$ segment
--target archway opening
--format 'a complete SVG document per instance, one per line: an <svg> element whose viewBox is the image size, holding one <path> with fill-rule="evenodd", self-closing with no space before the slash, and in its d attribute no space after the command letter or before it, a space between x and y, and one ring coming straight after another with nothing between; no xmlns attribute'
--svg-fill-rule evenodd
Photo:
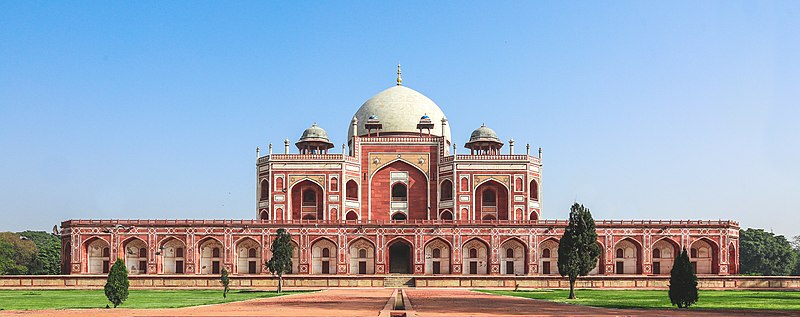
<svg viewBox="0 0 800 317"><path fill-rule="evenodd" d="M411 246L403 241L398 241L389 246L389 273L402 274L408 274L412 273L411 266L412 257L411 254Z"/></svg>
<svg viewBox="0 0 800 317"><path fill-rule="evenodd" d="M351 210L346 215L346 220L358 220L358 216L356 212Z"/></svg>
<svg viewBox="0 0 800 317"><path fill-rule="evenodd" d="M402 212L398 212L393 215L392 216L392 220L398 221L402 221L407 220L407 216L403 213Z"/></svg>

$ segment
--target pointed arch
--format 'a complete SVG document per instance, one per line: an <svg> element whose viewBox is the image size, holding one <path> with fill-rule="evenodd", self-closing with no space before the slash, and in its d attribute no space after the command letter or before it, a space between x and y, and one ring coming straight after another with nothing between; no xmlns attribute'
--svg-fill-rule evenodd
<svg viewBox="0 0 800 317"><path fill-rule="evenodd" d="M371 241L363 237L359 237L351 241L349 245L350 274L375 274L375 260L376 252L375 244Z"/></svg>
<svg viewBox="0 0 800 317"><path fill-rule="evenodd" d="M352 209L350 209L347 213L345 219L350 221L359 220L360 217L356 211Z"/></svg>
<svg viewBox="0 0 800 317"><path fill-rule="evenodd" d="M462 274L479 274L483 275L488 274L488 270L489 264L488 260L490 249L488 243L477 236L467 240L462 246Z"/></svg>
<svg viewBox="0 0 800 317"><path fill-rule="evenodd" d="M444 179L440 184L439 189L440 201L452 201L453 199L453 184L451 180L449 179Z"/></svg>
<svg viewBox="0 0 800 317"><path fill-rule="evenodd" d="M615 274L642 274L643 247L639 241L630 237L624 237L616 242L614 246L615 268Z"/></svg>
<svg viewBox="0 0 800 317"><path fill-rule="evenodd" d="M291 209L291 219L316 220L320 220L324 219L324 187L318 182L309 178L304 178L291 184L289 189Z"/></svg>
<svg viewBox="0 0 800 317"><path fill-rule="evenodd" d="M389 240L386 244L388 252L387 253L388 258L387 262L389 265L389 273L409 274L414 273L413 262L414 264L414 244L412 241L401 236L397 236Z"/></svg>
<svg viewBox="0 0 800 317"><path fill-rule="evenodd" d="M440 213L439 218L441 220L453 220L453 214L450 210L446 209Z"/></svg>
<svg viewBox="0 0 800 317"><path fill-rule="evenodd" d="M552 237L548 237L540 242L537 248L538 250L540 273L543 275L555 275L559 273L557 264L558 262L558 257L559 239Z"/></svg>
<svg viewBox="0 0 800 317"><path fill-rule="evenodd" d="M346 183L346 189L345 187L346 195L346 199L349 200L357 201L359 198L359 187L357 182L353 179L349 179Z"/></svg>
<svg viewBox="0 0 800 317"><path fill-rule="evenodd" d="M160 240L159 247L162 257L161 272L165 274L182 274L185 272L186 258L186 245L184 241L174 236L166 236Z"/></svg>
<svg viewBox="0 0 800 317"><path fill-rule="evenodd" d="M452 254L452 245L444 239L437 237L430 240L426 243L424 249L425 267L424 274L449 274Z"/></svg>
<svg viewBox="0 0 800 317"><path fill-rule="evenodd" d="M133 236L134 237L129 237L122 241L123 250L126 267L130 275L142 274L146 274L148 265L149 251L148 244L141 238Z"/></svg>
<svg viewBox="0 0 800 317"><path fill-rule="evenodd" d="M475 187L474 194L477 214L479 215L478 219L485 220L509 220L509 189L507 185L491 178L481 182Z"/></svg>
<svg viewBox="0 0 800 317"><path fill-rule="evenodd" d="M661 237L651 244L651 249L652 268L651 272L655 275L669 275L675 260L681 249L678 242L669 237Z"/></svg>
<svg viewBox="0 0 800 317"><path fill-rule="evenodd" d="M337 274L337 261L339 253L337 244L332 240L326 237L320 237L311 242L312 256L312 263L311 274Z"/></svg>
<svg viewBox="0 0 800 317"><path fill-rule="evenodd" d="M717 243L707 237L700 237L693 241L690 246L690 260L694 269L697 274L719 274L719 247Z"/></svg>
<svg viewBox="0 0 800 317"><path fill-rule="evenodd" d="M241 274L259 274L261 271L261 257L262 251L261 244L256 240L250 237L242 237L233 244L235 245L236 273Z"/></svg>
<svg viewBox="0 0 800 317"><path fill-rule="evenodd" d="M536 179L532 179L529 184L529 196L530 200L538 201L539 199L539 188L538 183Z"/></svg>
<svg viewBox="0 0 800 317"><path fill-rule="evenodd" d="M218 238L211 236L203 238L197 242L197 248L196 248L198 255L195 259L199 260L198 271L199 274L220 274L225 255L224 249L224 245Z"/></svg>
<svg viewBox="0 0 800 317"><path fill-rule="evenodd" d="M500 273L506 275L523 275L527 273L527 246L525 242L516 237L511 237L501 242L499 251L500 255Z"/></svg>
<svg viewBox="0 0 800 317"><path fill-rule="evenodd" d="M110 245L107 240L99 236L92 236L83 242L82 251L82 257L85 261L86 265L84 267L85 272L89 274L107 274L110 267L110 260L111 258Z"/></svg>
<svg viewBox="0 0 800 317"><path fill-rule="evenodd" d="M269 181L265 178L261 180L260 185L260 190L259 201L265 201L269 200L270 192Z"/></svg>

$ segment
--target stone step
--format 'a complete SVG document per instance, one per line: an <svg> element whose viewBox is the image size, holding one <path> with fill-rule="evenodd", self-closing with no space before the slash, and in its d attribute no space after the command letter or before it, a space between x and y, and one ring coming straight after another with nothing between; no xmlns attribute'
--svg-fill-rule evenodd
<svg viewBox="0 0 800 317"><path fill-rule="evenodd" d="M384 287L414 287L416 286L414 277L406 276L386 276L384 283Z"/></svg>

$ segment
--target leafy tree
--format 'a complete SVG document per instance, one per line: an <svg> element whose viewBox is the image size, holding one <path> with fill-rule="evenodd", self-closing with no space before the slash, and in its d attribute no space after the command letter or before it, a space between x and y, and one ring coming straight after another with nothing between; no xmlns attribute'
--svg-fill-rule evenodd
<svg viewBox="0 0 800 317"><path fill-rule="evenodd" d="M126 300L129 294L128 290L129 286L128 273L124 263L122 259L118 258L109 271L107 282L104 287L105 294L109 301L113 304L115 308Z"/></svg>
<svg viewBox="0 0 800 317"><path fill-rule="evenodd" d="M687 308L698 301L698 286L697 278L693 270L685 246L682 251L674 261L670 276L669 295L672 305L676 305L680 308Z"/></svg>
<svg viewBox="0 0 800 317"><path fill-rule="evenodd" d="M34 261L36 253L36 245L31 241L15 233L9 232L2 232L0 235L0 275L15 275L30 274L30 267L34 266Z"/></svg>
<svg viewBox="0 0 800 317"><path fill-rule="evenodd" d="M792 244L794 248L796 256L796 264L794 269L792 275L800 275L800 234L799 236L795 236L792 241Z"/></svg>
<svg viewBox="0 0 800 317"><path fill-rule="evenodd" d="M230 280L228 271L224 268L223 268L221 272L220 281L223 286L223 298L226 298L229 291Z"/></svg>
<svg viewBox="0 0 800 317"><path fill-rule="evenodd" d="M49 233L41 231L25 231L20 233L20 235L32 241L36 246L37 252L32 263L29 267L29 274L42 275L56 275L61 273L60 261L61 251L61 242L59 237Z"/></svg>
<svg viewBox="0 0 800 317"><path fill-rule="evenodd" d="M585 276L597 265L597 261L601 251L600 247L596 244L597 238L595 223L589 210L582 205L576 203L572 205L569 217L569 222L559 243L558 256L558 268L561 276L569 276L570 288L569 299L575 299L574 286L575 282L579 276Z"/></svg>
<svg viewBox="0 0 800 317"><path fill-rule="evenodd" d="M762 229L757 229L749 228L744 230L740 230L740 270L742 274L761 275L789 275L796 268L797 254L788 240L783 235L775 235Z"/></svg>
<svg viewBox="0 0 800 317"><path fill-rule="evenodd" d="M290 272L292 267L292 255L294 246L291 242L291 235L284 229L282 228L277 230L277 235L271 246L272 258L266 263L272 274L278 275L278 283L277 294L282 292L282 275Z"/></svg>

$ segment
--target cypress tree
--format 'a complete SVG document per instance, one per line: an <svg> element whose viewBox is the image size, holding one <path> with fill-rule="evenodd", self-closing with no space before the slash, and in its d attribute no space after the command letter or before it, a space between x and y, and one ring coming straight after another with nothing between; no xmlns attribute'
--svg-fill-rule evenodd
<svg viewBox="0 0 800 317"><path fill-rule="evenodd" d="M129 294L128 290L129 286L128 273L124 263L122 259L118 258L111 268L108 275L107 282L104 287L105 294L109 301L113 304L115 308L126 300Z"/></svg>
<svg viewBox="0 0 800 317"><path fill-rule="evenodd" d="M281 228L277 230L277 235L271 246L272 258L266 263L271 273L279 276L277 294L282 292L282 275L290 272L293 264L291 260L294 246L291 242L291 236L285 229Z"/></svg>
<svg viewBox="0 0 800 317"><path fill-rule="evenodd" d="M669 290L669 295L672 305L676 305L680 308L687 308L698 301L698 295L697 278L691 266L690 260L685 247L684 247L680 255L676 258L671 271Z"/></svg>
<svg viewBox="0 0 800 317"><path fill-rule="evenodd" d="M597 260L601 251L600 247L596 244L597 238L595 223L591 215L590 210L575 202L570 209L569 222L559 243L558 256L558 268L561 276L569 276L570 288L569 299L575 299L574 284L579 276L586 276L597 264Z"/></svg>
<svg viewBox="0 0 800 317"><path fill-rule="evenodd" d="M223 286L223 298L226 298L229 291L230 280L228 271L224 268L223 268L221 272L220 281Z"/></svg>

